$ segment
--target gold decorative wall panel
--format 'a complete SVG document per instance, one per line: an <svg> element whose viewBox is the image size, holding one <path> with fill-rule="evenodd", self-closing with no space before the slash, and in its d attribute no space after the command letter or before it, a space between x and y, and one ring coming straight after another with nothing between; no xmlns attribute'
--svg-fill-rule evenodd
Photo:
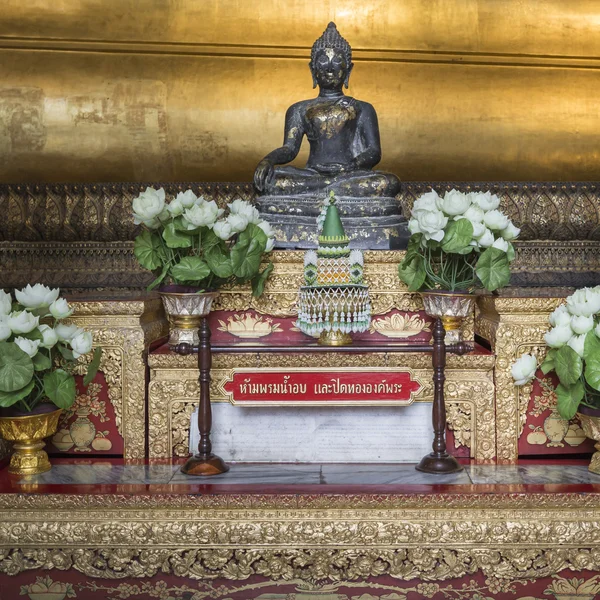
<svg viewBox="0 0 600 600"><path fill-rule="evenodd" d="M188 456L190 416L198 406L199 388L198 383L197 356L150 354L148 359L151 372L148 390L148 419L149 457L153 459ZM490 355L468 356L461 357L450 355L448 359L446 393L449 427L453 432L456 445L469 448L471 457L481 460L492 460L496 451L496 437L493 370L495 357ZM423 383L423 388L415 398L416 402L433 402L431 356L421 354L372 353L360 355L336 354L322 355L307 352L284 356L265 353L248 354L214 355L211 388L211 402L228 402L230 397L224 390L225 383L231 379L234 368L252 368L259 372L262 368L333 367L345 370L362 369L366 367L400 367L413 369L415 378Z"/></svg>
<svg viewBox="0 0 600 600"><path fill-rule="evenodd" d="M516 462L518 458L518 441L524 427L531 389L528 385L522 388L515 386L511 371L511 364L524 352L532 352L541 355L545 352L545 342L543 336L548 329L548 316L562 302L567 294L558 289L546 298L535 291L529 297L524 290L522 297L502 297L486 296L478 298L478 314L475 321L475 332L489 341L496 357L494 380L496 391L496 437L498 462Z"/></svg>
<svg viewBox="0 0 600 600"><path fill-rule="evenodd" d="M32 281L72 288L143 288L152 280L151 274L141 269L133 254L132 240L137 232L131 214L131 202L149 183L46 184L0 185L0 211L5 217L0 223L0 257L3 267L0 283L6 287L17 287ZM398 199L404 212L408 212L415 198L434 186L439 192L454 187L463 190L490 189L501 197L501 207L523 231L516 244L517 256L512 266L513 285L586 285L598 283L600 268L600 186L599 182L540 183L491 182L406 182ZM249 183L201 183L184 182L172 184L151 183L155 186L164 185L169 197L188 187L222 205L239 197L253 202L254 193ZM401 254L387 253L386 286L401 285L396 277L394 263L400 262ZM276 263L301 261L301 255L278 253ZM382 261L383 253L375 252L367 255L367 264ZM301 278L288 281L296 290Z"/></svg>
<svg viewBox="0 0 600 600"><path fill-rule="evenodd" d="M600 16L600 8L583 0L545 2L543 11L535 0L450 0L432 3L426 0L331 1L319 3L308 0L264 0L259 3L208 0L199 4L190 0L100 2L92 0L26 3L10 0L3 2L0 32L0 181L249 180L258 159L281 143L284 112L291 103L313 95L307 64L311 45L332 18L354 49L355 67L348 93L373 104L378 111L383 145L383 169L395 172L404 180L478 179L483 180L597 180L599 159L596 141L600 133L595 100L600 81L600 44L594 24Z"/></svg>

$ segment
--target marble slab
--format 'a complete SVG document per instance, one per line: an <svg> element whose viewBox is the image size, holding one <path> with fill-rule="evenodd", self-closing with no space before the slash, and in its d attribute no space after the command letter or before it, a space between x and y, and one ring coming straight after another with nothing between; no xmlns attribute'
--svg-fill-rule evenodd
<svg viewBox="0 0 600 600"><path fill-rule="evenodd" d="M431 451L433 436L430 403L416 403L410 406L382 407L375 406L345 407L247 407L216 402L213 406L213 425L211 438L214 452L227 461L263 462L380 463L415 463ZM190 451L195 453L198 443L197 417L195 412L191 419Z"/></svg>
<svg viewBox="0 0 600 600"><path fill-rule="evenodd" d="M417 471L414 465L400 464L345 465L341 464L324 464L322 468L322 482L326 484L341 485L401 485L405 484L412 485L438 485L457 484L470 485L471 481L466 471L452 474L428 474Z"/></svg>
<svg viewBox="0 0 600 600"><path fill-rule="evenodd" d="M244 484L263 485L267 487L272 484L293 484L316 485L322 483L320 475L321 468L320 464L268 464L230 464L230 470L226 473L205 478L201 481L213 484ZM189 476L178 470L171 479L170 484L183 484L198 483L200 478L196 476Z"/></svg>
<svg viewBox="0 0 600 600"><path fill-rule="evenodd" d="M590 472L586 466L574 465L473 465L467 468L469 475L474 484L594 484L600 484L600 476Z"/></svg>

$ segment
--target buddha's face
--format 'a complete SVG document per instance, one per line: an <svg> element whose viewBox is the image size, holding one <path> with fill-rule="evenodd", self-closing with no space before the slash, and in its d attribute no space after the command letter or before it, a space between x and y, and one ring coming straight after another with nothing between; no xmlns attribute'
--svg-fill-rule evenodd
<svg viewBox="0 0 600 600"><path fill-rule="evenodd" d="M340 89L344 83L347 85L347 79L352 66L347 64L346 56L341 50L333 48L324 48L317 53L314 60L311 64L311 69L314 80L321 88L330 89Z"/></svg>

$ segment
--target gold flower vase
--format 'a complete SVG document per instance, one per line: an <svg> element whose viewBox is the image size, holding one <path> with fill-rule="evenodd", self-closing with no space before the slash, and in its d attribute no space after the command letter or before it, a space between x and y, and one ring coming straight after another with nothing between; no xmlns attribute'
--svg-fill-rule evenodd
<svg viewBox="0 0 600 600"><path fill-rule="evenodd" d="M202 318L209 314L214 299L218 296L218 292L206 292L202 293L187 291L177 291L178 286L170 286L159 291L170 326L169 345L174 347L181 343L187 343L195 347L199 344L198 329ZM174 288L172 292L170 288Z"/></svg>
<svg viewBox="0 0 600 600"><path fill-rule="evenodd" d="M44 439L56 433L59 419L62 409L58 409L52 412L22 416L14 416L0 417L0 436L6 440L14 442L8 473L20 475L33 475L45 472L52 468L47 454L43 449L45 445Z"/></svg>
<svg viewBox="0 0 600 600"><path fill-rule="evenodd" d="M463 320L473 312L475 298L474 294L436 290L436 291L421 292L425 312L429 316L436 318L440 318L444 326L446 332L445 341L446 344L456 343L462 341L462 333L461 329Z"/></svg>
<svg viewBox="0 0 600 600"><path fill-rule="evenodd" d="M582 429L586 436L594 441L596 451L593 455L589 467L589 471L600 475L600 410L594 410L580 405L580 411L577 415L581 423Z"/></svg>

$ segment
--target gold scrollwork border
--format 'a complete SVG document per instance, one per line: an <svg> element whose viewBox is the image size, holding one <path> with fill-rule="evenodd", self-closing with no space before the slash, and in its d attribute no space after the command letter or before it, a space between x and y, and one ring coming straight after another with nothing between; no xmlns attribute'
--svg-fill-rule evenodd
<svg viewBox="0 0 600 600"><path fill-rule="evenodd" d="M400 580L440 581L477 573L498 578L539 579L567 569L600 571L600 502L598 495L564 494L458 494L376 495L170 495L47 495L9 494L0 496L0 573L13 576L32 569L74 569L90 577L113 579L151 577L160 572L190 578L240 580L257 574L277 580L353 580L385 574Z"/></svg>

